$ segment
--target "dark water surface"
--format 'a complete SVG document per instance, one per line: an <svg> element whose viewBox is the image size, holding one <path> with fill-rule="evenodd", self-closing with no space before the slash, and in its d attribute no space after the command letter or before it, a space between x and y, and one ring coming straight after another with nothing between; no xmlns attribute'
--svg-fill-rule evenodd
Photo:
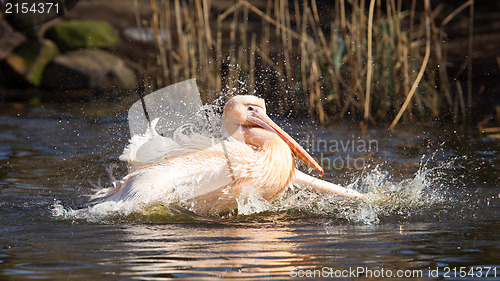
<svg viewBox="0 0 500 281"><path fill-rule="evenodd" d="M179 207L173 207L146 214L100 213L86 209L87 195L94 193L90 182L108 184L107 166L119 162L118 157L128 140L128 130L125 110L112 111L113 105L101 105L99 110L51 106L27 109L2 109L0 116L0 280L44 279L85 280L154 280L163 279L202 280L213 278L292 279L303 276L312 276L316 279L338 277L349 281L368 276L377 279L390 276L417 277L421 279L457 279L461 275L467 279L500 280L499 208L500 166L499 140L483 138L450 125L436 124L432 126L403 125L393 133L385 129L370 129L362 136L357 127L342 124L332 129L318 130L297 126L283 126L288 129L293 128L298 140L309 147L326 170L325 179L374 194L371 205L295 189L260 213L257 205L244 215L222 218L199 217ZM125 175L125 168L122 164L114 173ZM357 142L351 148L347 147L349 140ZM363 148L371 140L371 147Z"/></svg>

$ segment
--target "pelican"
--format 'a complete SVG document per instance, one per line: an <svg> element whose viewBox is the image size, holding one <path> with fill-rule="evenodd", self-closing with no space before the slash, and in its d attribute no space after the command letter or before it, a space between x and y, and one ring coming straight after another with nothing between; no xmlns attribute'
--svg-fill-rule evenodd
<svg viewBox="0 0 500 281"><path fill-rule="evenodd" d="M135 155L138 149L130 146L125 150L123 159L127 159L131 167L131 172L106 193L98 197L107 201L140 203L165 202L181 202L184 206L197 213L210 215L231 213L237 209L239 200L243 200L251 193L269 202L276 198L292 185L311 188L320 192L330 192L350 198L365 200L365 195L357 192L313 177L299 171L295 166L295 157L323 175L324 170L299 144L267 116L264 100L255 96L247 95L233 96L225 105L222 117L222 124L229 137L216 143L210 138L200 135L187 135L177 132L172 139L160 136L152 129L150 140L154 143L160 141L164 143L153 154L157 155L146 161L139 161Z"/></svg>

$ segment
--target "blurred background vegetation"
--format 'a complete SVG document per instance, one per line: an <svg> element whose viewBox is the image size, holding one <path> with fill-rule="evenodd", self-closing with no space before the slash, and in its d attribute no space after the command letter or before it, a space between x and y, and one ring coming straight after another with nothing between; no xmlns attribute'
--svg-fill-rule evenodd
<svg viewBox="0 0 500 281"><path fill-rule="evenodd" d="M81 20L105 20L118 30L122 41L106 48L121 58L135 71L138 78L137 88L130 91L111 91L100 95L132 95L136 91L148 93L170 84L196 77L205 102L210 102L222 95L255 94L266 99L271 111L277 114L307 116L325 125L337 120L350 120L361 121L365 124L387 124L394 127L399 120L439 120L462 123L474 123L494 117L499 104L498 74L500 66L500 41L499 4L495 1L381 0L260 0L256 1L176 0L113 0L109 1L81 0L56 21ZM38 28L35 36L47 38L48 30L54 25L52 21ZM13 87L3 85L0 90L11 91ZM54 89L46 90L44 96L50 96Z"/></svg>

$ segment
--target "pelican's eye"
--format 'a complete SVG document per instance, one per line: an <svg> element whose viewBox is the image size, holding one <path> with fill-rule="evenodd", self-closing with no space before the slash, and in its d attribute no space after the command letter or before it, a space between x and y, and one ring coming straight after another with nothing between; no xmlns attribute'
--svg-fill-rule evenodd
<svg viewBox="0 0 500 281"><path fill-rule="evenodd" d="M255 112L256 110L255 106L251 105L248 105L247 108L247 110L251 112Z"/></svg>

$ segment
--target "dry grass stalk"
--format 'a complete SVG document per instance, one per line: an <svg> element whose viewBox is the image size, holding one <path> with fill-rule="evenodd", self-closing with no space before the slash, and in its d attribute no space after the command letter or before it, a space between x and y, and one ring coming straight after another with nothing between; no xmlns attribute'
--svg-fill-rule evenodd
<svg viewBox="0 0 500 281"><path fill-rule="evenodd" d="M468 65L467 82L468 104L469 109L472 105L472 66L473 44L473 38L474 16L474 4L473 2L471 3L469 11L470 11L469 16L469 31L468 48L467 67Z"/></svg>
<svg viewBox="0 0 500 281"><path fill-rule="evenodd" d="M394 129L400 118L406 109L411 100L420 81L425 71L430 55L430 46L431 42L430 27L430 0L425 0L425 12L426 16L425 17L426 43L424 59L420 70L416 80L415 80L409 93L402 107L391 124L389 129Z"/></svg>
<svg viewBox="0 0 500 281"><path fill-rule="evenodd" d="M456 84L458 92L457 98L458 96L461 111L462 119L463 122L467 121L466 120L466 111L465 104L464 100L463 93L460 81L459 82L457 79ZM455 114L456 117L459 114Z"/></svg>
<svg viewBox="0 0 500 281"><path fill-rule="evenodd" d="M367 46L368 50L367 69L366 96L365 100L364 119L368 120L371 115L370 112L370 96L372 73L373 63L372 52L373 30L372 32L373 26L373 17L375 5L375 0L370 0L369 14L368 21L368 39Z"/></svg>

